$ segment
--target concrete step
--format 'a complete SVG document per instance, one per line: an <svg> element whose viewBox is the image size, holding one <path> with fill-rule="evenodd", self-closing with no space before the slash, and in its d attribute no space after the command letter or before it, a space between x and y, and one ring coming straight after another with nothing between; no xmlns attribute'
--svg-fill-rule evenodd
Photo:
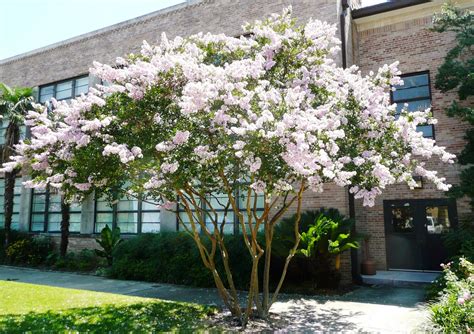
<svg viewBox="0 0 474 334"><path fill-rule="evenodd" d="M431 284L440 274L439 272L425 272L403 271L377 271L376 275L362 275L363 282L367 284L381 285L400 286L427 285Z"/></svg>

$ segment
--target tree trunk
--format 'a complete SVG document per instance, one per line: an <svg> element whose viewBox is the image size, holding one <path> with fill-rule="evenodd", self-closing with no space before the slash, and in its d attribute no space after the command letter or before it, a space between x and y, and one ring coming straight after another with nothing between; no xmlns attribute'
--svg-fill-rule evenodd
<svg viewBox="0 0 474 334"><path fill-rule="evenodd" d="M5 250L9 246L10 242L10 236L12 220L14 200L14 195L15 181L16 171L11 173L5 173L5 182L4 205L4 212L5 216L4 225L5 237L4 244Z"/></svg>
<svg viewBox="0 0 474 334"><path fill-rule="evenodd" d="M10 242L10 236L12 220L14 200L14 195L15 181L18 170L12 170L14 171L5 173L5 182L4 205L5 222L4 224L5 236L4 245L5 249L9 246ZM6 136L2 154L2 161L7 163L10 159L10 157L14 151L14 145L18 144L20 135L19 127L14 123L10 122L7 128Z"/></svg>
<svg viewBox="0 0 474 334"><path fill-rule="evenodd" d="M60 255L61 257L65 257L67 253L68 241L69 234L70 216L70 204L68 204L65 200L63 196L61 199L61 212L62 216L61 225L61 236L60 251Z"/></svg>

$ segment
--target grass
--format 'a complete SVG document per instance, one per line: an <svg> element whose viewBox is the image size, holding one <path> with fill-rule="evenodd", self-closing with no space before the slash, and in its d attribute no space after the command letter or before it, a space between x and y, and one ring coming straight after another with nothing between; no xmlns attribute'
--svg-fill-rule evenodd
<svg viewBox="0 0 474 334"><path fill-rule="evenodd" d="M204 328L203 320L216 309L198 304L170 302L155 299L135 297L106 293L52 287L14 282L0 281L0 333L52 332L125 333L195 331Z"/></svg>

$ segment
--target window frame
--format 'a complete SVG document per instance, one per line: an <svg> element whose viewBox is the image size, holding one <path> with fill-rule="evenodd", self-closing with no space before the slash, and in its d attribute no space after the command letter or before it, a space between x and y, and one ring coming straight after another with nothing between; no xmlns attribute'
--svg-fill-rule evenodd
<svg viewBox="0 0 474 334"><path fill-rule="evenodd" d="M413 76L422 75L427 75L428 83L428 89L430 104L431 113L434 115L433 110L433 106L432 89L430 71L428 70L423 70L425 71L421 71L406 73L403 74L399 77L403 80L405 78ZM390 101L392 104L395 103L397 104L402 103L404 104L419 101L428 99L426 97L422 98L414 98L403 100L401 101L403 102L395 102L394 99L394 93L392 89L391 88L390 92ZM419 125L422 126L431 126L432 132L432 136L427 137L423 136L425 138L429 138L435 140L436 137L435 132L435 128L434 124L426 124L424 125ZM390 87L393 88L395 87L393 86Z"/></svg>
<svg viewBox="0 0 474 334"><path fill-rule="evenodd" d="M66 79L61 80L45 84L39 86L38 96L38 100L40 103L44 103L49 102L51 98L55 98L57 101L61 101L73 99L81 95L82 94L77 94L75 93L76 87L76 81L80 79L87 78L89 78L89 74L83 74L77 76ZM58 99L56 98L57 92L57 86L68 81L72 81L72 94L70 97ZM47 101L41 102L41 90L49 86L53 86L53 96L49 99ZM88 82L88 84L88 90L90 87Z"/></svg>
<svg viewBox="0 0 474 334"><path fill-rule="evenodd" d="M13 219L13 215L18 215L18 225L20 225L21 202L21 197L22 193L21 189L23 188L22 184L20 184L20 192L16 194L14 190L13 207L14 209L15 205L15 198L19 198L18 203L19 207L19 211L12 211L12 225L14 224ZM5 204L3 204L0 209L0 214L4 216L5 216L4 205ZM17 179L18 180L22 180L21 176L17 176L15 179L15 184L14 189L15 191ZM3 188L5 188L5 176L1 177L0 178L3 182ZM5 220L3 220L3 225L0 225L0 229L5 227ZM5 196L3 192L0 196L4 198Z"/></svg>
<svg viewBox="0 0 474 334"><path fill-rule="evenodd" d="M143 209L143 205L142 204L144 200L141 198L134 199L137 201L137 210L118 210L118 201L111 205L112 210L97 210L98 198L94 197L94 221L93 234L100 234L100 231L96 231L97 223L97 213L112 213L112 218L111 227L112 229L118 226L118 213L137 213L137 233L121 232L121 234L126 235L135 235L142 234L142 228L143 220L142 213L157 213L158 215L162 214L160 209L154 210ZM161 233L161 215L157 223L160 227L160 232L144 232L147 233Z"/></svg>
<svg viewBox="0 0 474 334"><path fill-rule="evenodd" d="M233 211L231 205L229 210L233 215L233 230L232 234L237 235L241 233L240 223L237 214ZM176 231L183 231L183 229L179 222L179 217L178 219L179 214L186 211L180 203L178 196L176 199L177 204L176 219ZM246 191L237 190L234 195L234 199L236 200L236 204L239 212L246 211L246 208L241 208L240 202L240 198L242 194L246 197ZM204 201L201 201L201 210L204 212L206 209L206 205ZM224 212L226 209L220 208L214 210L217 212ZM258 213L265 211L263 208L255 210ZM205 222L206 220L205 213L202 218ZM253 192L257 197L261 196ZM201 227L200 229L200 233L203 233ZM195 210L192 211L195 212ZM248 225L248 223L245 224Z"/></svg>
<svg viewBox="0 0 474 334"><path fill-rule="evenodd" d="M49 214L61 214L61 210L59 211L50 211L49 208L51 191L49 186L43 192L39 192L35 195L45 195L45 206L44 211L34 211L33 208L35 193L35 189L31 189L30 209L29 220L29 224L28 231L31 233L40 233L57 234L61 233L61 230L55 231L49 231ZM43 214L43 231L32 231L33 219L33 215L38 215ZM81 205L80 210L69 210L69 214L77 214L77 213L81 214L81 219L80 226L82 223L82 202ZM69 231L69 234L74 234L76 235L81 233L79 228L79 231Z"/></svg>

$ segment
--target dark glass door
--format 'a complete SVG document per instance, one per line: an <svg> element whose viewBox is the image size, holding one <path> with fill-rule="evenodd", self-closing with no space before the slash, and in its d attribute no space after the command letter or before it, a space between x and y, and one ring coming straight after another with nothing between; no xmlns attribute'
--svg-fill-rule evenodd
<svg viewBox="0 0 474 334"><path fill-rule="evenodd" d="M387 261L389 269L427 270L440 271L440 263L444 262L447 258L447 254L442 242L441 236L456 224L457 219L456 206L454 201L446 199L436 199L432 200L406 200L384 201L384 214L386 238Z"/></svg>

